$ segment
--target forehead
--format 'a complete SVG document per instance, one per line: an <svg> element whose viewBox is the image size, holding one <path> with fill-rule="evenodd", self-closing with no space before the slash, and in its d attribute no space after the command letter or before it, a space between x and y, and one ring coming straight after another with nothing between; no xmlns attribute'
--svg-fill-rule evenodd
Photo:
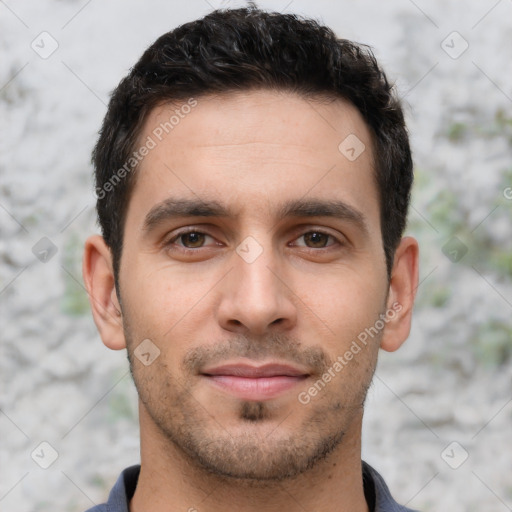
<svg viewBox="0 0 512 512"><path fill-rule="evenodd" d="M279 91L260 90L203 97L157 106L148 114L138 145L147 144L150 149L139 164L138 175L128 210L127 224L132 211L142 215L158 203L169 197L212 200L228 205L230 210L262 217L280 211L276 203L298 200L309 195L334 200L340 199L364 211L378 223L378 197L374 176L372 146L370 131L358 110L345 100L307 99L296 94Z"/></svg>

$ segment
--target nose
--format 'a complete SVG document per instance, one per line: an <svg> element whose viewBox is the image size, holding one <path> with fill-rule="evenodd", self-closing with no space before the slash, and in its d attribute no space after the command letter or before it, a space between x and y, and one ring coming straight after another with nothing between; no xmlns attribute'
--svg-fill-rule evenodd
<svg viewBox="0 0 512 512"><path fill-rule="evenodd" d="M246 260L238 254L233 254L233 261L234 267L225 277L222 282L221 297L218 309L218 321L222 328L234 332L257 336L267 334L273 330L284 331L292 329L297 323L297 313L292 284L271 249L265 249L254 261Z"/></svg>

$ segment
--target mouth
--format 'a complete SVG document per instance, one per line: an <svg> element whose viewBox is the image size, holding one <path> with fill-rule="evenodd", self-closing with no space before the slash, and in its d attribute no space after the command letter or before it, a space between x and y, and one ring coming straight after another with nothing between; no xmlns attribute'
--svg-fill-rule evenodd
<svg viewBox="0 0 512 512"><path fill-rule="evenodd" d="M308 373L299 367L278 363L269 363L258 366L251 364L234 363L205 369L199 374L218 389L245 400L267 400L278 396L290 390L309 377Z"/></svg>

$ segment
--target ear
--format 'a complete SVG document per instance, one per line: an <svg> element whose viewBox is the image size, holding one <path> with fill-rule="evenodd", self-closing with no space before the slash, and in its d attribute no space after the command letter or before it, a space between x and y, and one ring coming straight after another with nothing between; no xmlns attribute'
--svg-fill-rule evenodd
<svg viewBox="0 0 512 512"><path fill-rule="evenodd" d="M418 271L419 249L417 241L411 237L404 237L396 250L389 288L387 303L387 314L388 320L381 341L381 349L391 352L397 350L409 336L414 301L418 284Z"/></svg>
<svg viewBox="0 0 512 512"><path fill-rule="evenodd" d="M109 349L116 350L127 348L123 330L121 310L115 287L111 250L100 235L93 235L87 239L85 244L82 270L84 282L88 293L94 320L103 342Z"/></svg>

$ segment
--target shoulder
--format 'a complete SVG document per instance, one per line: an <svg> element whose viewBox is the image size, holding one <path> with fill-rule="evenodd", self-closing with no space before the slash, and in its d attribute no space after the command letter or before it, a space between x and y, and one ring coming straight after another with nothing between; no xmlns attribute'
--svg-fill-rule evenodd
<svg viewBox="0 0 512 512"><path fill-rule="evenodd" d="M129 502L134 494L140 471L140 465L135 465L127 468L121 472L109 495L107 503L96 505L85 512L129 512Z"/></svg>
<svg viewBox="0 0 512 512"><path fill-rule="evenodd" d="M364 461L362 461L363 469L363 477L366 499L374 504L374 512L419 512L398 504L393 498L389 489L382 476L377 471Z"/></svg>

